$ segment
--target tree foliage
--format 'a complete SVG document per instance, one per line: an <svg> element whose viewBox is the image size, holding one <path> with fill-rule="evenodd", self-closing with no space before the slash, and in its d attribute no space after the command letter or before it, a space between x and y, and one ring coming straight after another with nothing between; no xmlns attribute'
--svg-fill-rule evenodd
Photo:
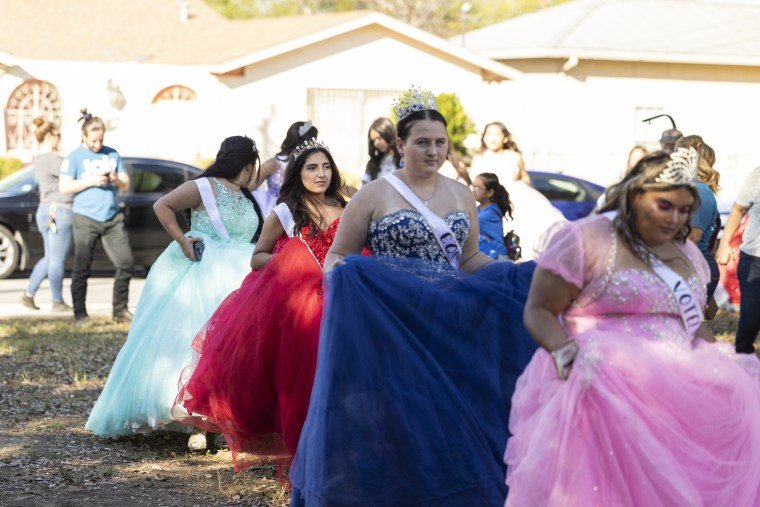
<svg viewBox="0 0 760 507"><path fill-rule="evenodd" d="M373 10L384 13L442 37L449 37L459 33L495 23L516 16L554 5L566 2L571 0L473 0L469 2L458 0L205 0L207 4L230 19L242 19L258 17L307 14L322 12L339 12L355 10ZM463 3L470 3L471 9L465 14L461 13Z"/></svg>
<svg viewBox="0 0 760 507"><path fill-rule="evenodd" d="M447 119L447 131L452 145L456 152L460 154L466 153L465 140L468 135L476 132L474 123L464 109L459 99L455 93L442 93L436 96L436 100L439 112Z"/></svg>

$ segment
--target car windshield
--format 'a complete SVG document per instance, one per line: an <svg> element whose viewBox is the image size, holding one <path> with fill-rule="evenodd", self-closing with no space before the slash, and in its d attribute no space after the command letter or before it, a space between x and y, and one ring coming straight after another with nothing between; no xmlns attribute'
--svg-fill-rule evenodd
<svg viewBox="0 0 760 507"><path fill-rule="evenodd" d="M24 194L34 189L37 184L33 167L29 166L21 169L0 180L0 193L9 194Z"/></svg>

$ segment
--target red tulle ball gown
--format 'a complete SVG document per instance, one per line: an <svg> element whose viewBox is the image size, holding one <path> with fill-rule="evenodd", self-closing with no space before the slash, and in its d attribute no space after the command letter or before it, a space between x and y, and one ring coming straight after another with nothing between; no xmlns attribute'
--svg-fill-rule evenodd
<svg viewBox="0 0 760 507"><path fill-rule="evenodd" d="M277 243L274 254L264 268L250 273L237 291L229 295L195 338L193 348L199 353L194 364L187 367L180 380L180 392L172 414L178 419L209 431L224 434L232 454L236 471L266 462L277 462L281 474L288 467L296 448L308 409L315 371L323 297L322 284L324 259L334 239L338 224L337 218L325 231L305 225L297 237L283 237Z"/></svg>

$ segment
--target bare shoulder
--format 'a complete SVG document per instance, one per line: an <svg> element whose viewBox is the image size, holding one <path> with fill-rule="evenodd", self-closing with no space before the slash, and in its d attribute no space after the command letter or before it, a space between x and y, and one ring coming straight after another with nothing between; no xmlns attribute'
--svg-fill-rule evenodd
<svg viewBox="0 0 760 507"><path fill-rule="evenodd" d="M391 186L381 178L365 184L357 191L351 199L351 202L357 201L369 204L375 202L383 196Z"/></svg>

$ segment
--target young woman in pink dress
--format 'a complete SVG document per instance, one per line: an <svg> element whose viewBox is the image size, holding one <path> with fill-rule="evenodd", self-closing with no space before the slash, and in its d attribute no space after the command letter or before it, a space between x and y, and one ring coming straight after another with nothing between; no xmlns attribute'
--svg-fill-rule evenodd
<svg viewBox="0 0 760 507"><path fill-rule="evenodd" d="M660 152L645 156L625 179L607 194L609 200L602 214L564 224L549 233L540 252L524 315L525 325L544 350L538 350L518 382L513 399L510 428L513 435L506 449L508 506L550 505L635 507L760 506L760 363L755 355L736 355L729 343L717 343L702 319L706 283L711 279L706 262L695 245L688 240L690 214L699 204L696 186L697 153L693 149L680 151L672 156Z"/></svg>
<svg viewBox="0 0 760 507"><path fill-rule="evenodd" d="M232 453L235 467L238 471L263 462L277 462L283 472L295 451L308 408L314 376L323 300L322 280L324 259L337 231L339 220L346 202L339 192L343 182L329 150L313 138L297 147L285 172L278 203L266 220L259 241L251 259L252 271L237 290L225 299L196 337L192 347L201 355L183 373L173 414L177 419L210 432L223 433Z"/></svg>

